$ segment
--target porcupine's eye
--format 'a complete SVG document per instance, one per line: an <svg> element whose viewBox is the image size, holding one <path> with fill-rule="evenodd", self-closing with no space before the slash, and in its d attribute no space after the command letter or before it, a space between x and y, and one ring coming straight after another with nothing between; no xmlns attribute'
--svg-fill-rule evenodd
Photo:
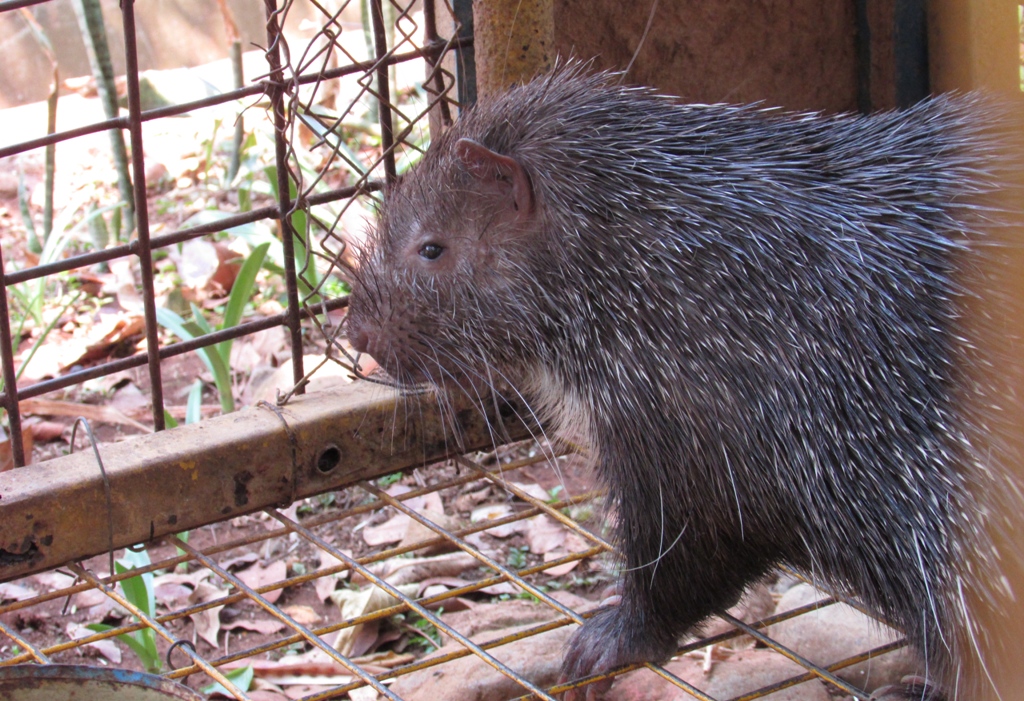
<svg viewBox="0 0 1024 701"><path fill-rule="evenodd" d="M428 260L436 260L442 253L444 251L444 247L436 243L428 242L419 249L419 255Z"/></svg>

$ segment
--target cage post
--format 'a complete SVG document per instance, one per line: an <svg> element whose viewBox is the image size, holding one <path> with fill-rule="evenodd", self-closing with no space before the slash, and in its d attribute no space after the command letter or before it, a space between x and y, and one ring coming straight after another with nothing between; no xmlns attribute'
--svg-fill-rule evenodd
<svg viewBox="0 0 1024 701"><path fill-rule="evenodd" d="M134 251L139 258L142 282L149 376L151 384L154 431L165 429L163 396L156 311L152 257L146 195L146 188L138 62L134 12L134 0L121 0L125 44L126 74L129 116L129 129L133 175L133 190L135 202L135 220L137 235L137 246Z"/></svg>
<svg viewBox="0 0 1024 701"><path fill-rule="evenodd" d="M381 129L381 138L385 175L387 182L392 182L397 178L397 173L394 155L394 148L393 127L390 102L389 65L385 59L388 53L386 33L384 25L382 0L371 0L370 4L376 56L376 81L379 121Z"/></svg>
<svg viewBox="0 0 1024 701"><path fill-rule="evenodd" d="M281 60L281 44L283 37L279 19L280 10L275 0L265 0L268 44L266 55L270 68L268 88L274 122L278 198L278 213L283 250L287 301L288 299L286 325L289 330L293 381L296 386L295 393L302 394L305 390L300 384L304 376L302 335L300 321L300 307L294 245L294 237L301 233L294 230L291 220L291 215L298 204L291 201L288 159L287 127L288 122L284 100L284 72ZM297 193L300 199L303 193Z"/></svg>
<svg viewBox="0 0 1024 701"><path fill-rule="evenodd" d="M446 128L452 125L452 115L445 97L444 79L441 70L442 49L437 29L435 0L423 0L424 28L424 39L425 49L424 58L427 64L427 78L433 85L436 96L440 124L440 128ZM436 136L439 132L432 132L432 136ZM435 126L432 120L431 127Z"/></svg>
<svg viewBox="0 0 1024 701"><path fill-rule="evenodd" d="M21 421L15 371L13 357L14 352L8 304L6 267L0 250L0 366L4 383L3 404L8 413L11 446L14 466L20 467L26 464L21 428Z"/></svg>

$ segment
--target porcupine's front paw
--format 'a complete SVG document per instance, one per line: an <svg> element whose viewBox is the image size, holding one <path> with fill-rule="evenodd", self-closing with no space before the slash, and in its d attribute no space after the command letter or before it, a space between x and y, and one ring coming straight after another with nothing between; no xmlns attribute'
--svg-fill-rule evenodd
<svg viewBox="0 0 1024 701"><path fill-rule="evenodd" d="M568 642L562 666L561 681L571 681L590 675L603 673L624 665L639 662L660 662L670 657L676 648L676 638L661 631L642 631L637 624L641 617L631 615L623 606L614 606L600 611L585 623ZM564 701L597 701L611 685L612 680L606 680L568 691L564 695Z"/></svg>
<svg viewBox="0 0 1024 701"><path fill-rule="evenodd" d="M877 689L871 694L870 701L946 701L947 697L941 690L926 679L914 676L903 677L900 684L892 685Z"/></svg>

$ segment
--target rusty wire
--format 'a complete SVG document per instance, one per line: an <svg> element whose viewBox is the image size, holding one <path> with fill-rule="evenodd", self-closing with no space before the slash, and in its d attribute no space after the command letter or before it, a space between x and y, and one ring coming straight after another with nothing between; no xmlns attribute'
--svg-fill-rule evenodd
<svg viewBox="0 0 1024 701"><path fill-rule="evenodd" d="M393 497L371 482L360 487L371 500L351 507L300 519L291 518L272 508L265 513L281 527L200 549L171 536L167 541L181 550L180 555L112 576L100 576L77 564L70 568L79 580L69 586L24 600L0 605L0 638L5 636L23 652L1 660L0 665L34 662L44 664L64 658L89 644L149 627L189 659L166 674L169 679L186 681L200 675L220 682L226 670L297 644L319 648L356 678L305 698L311 700L333 698L369 684L386 698L398 698L387 689L387 681L475 654L522 686L525 698L551 698L569 688L599 680L601 676L541 689L493 658L490 652L511 643L582 621L590 612L572 610L553 599L533 579L552 566L605 554L610 546L603 538L567 517L564 510L598 496L590 493L552 501L539 500L514 485L516 471L550 459L541 451L535 456L489 467L465 456L456 460L463 469L456 477L434 480L426 485ZM370 669L332 649L328 636L347 628L415 611L462 646L387 670ZM556 617L512 634L495 633L491 639L475 644L447 625L434 611L448 601L502 582L508 582L533 595L541 605L551 608ZM267 593L314 583L317 579L345 572L359 572L372 585L389 590L398 602L383 609L309 628L267 599ZM69 641L36 646L3 621L11 614L28 615L42 604L94 589L117 602L135 618L112 629ZM523 521L542 514L557 519L561 525L580 536L587 546L555 560L516 569L499 563L466 541L466 537L501 525ZM227 605L256 607L286 624L286 628L265 644L212 655L201 655L173 635L167 626L196 614ZM752 700L813 679L822 679L856 699L868 698L863 692L836 678L833 672L904 646L902 639L824 667L816 666L785 649L764 633L772 625L840 602L832 596L749 624L724 616L734 629L708 638L687 642L677 654L690 653L746 634L797 662L808 671L742 696L737 701ZM479 561L482 568L461 587L417 599L404 594L374 572L372 565L445 543L455 545ZM226 589L222 597L149 616L126 600L116 584L140 573L170 570L183 564L210 572ZM293 536L340 561L338 565L293 576L259 587L250 587L221 564L234 550ZM451 529L406 506L409 499L482 481L506 491L524 503L510 516ZM406 514L433 532L433 536L359 557L346 555L318 533L331 532L343 519L369 514L384 507ZM634 665L610 672L612 677L645 666L699 700L718 701L658 665ZM249 698L245 693L230 686L226 685L237 700Z"/></svg>
<svg viewBox="0 0 1024 701"><path fill-rule="evenodd" d="M411 0L373 0L375 53L369 60L358 60L337 41L338 33L331 29L346 1L333 14L314 0L310 3L324 15L324 24L309 45L323 44L309 56L307 48L295 62L281 27L295 1L266 0L268 72L248 86L191 102L142 111L139 92L136 28L133 3L123 3L122 19L127 69L128 115L1 147L0 157L24 153L53 144L112 129L128 130L131 144L137 236L129 243L87 252L18 271L9 271L0 254L0 369L4 382L0 405L7 413L15 465L25 465L19 401L147 364L152 393L152 419L155 431L164 427L163 383L160 372L160 360L281 325L289 329L295 384L303 378L303 322L345 305L345 298L322 299L322 284L335 269L347 243L338 230L340 218L354 199L379 191L386 178L395 176L397 152L422 147L407 139L431 110L442 110L440 125L450 124L454 76L442 67L443 56L466 43L464 39L439 39L434 1L423 5L432 16L425 22L423 40L416 44ZM149 237L142 124L256 96L266 96L275 122L279 197L278 204L232 215L225 219ZM74 371L24 387L18 385L9 313L8 287L126 257L137 257L141 269L147 351ZM156 320L152 265L154 251L238 225L277 218L285 257L287 308L282 314L258 319L184 342L161 345ZM325 133L337 128L362 99L376 101L382 129L382 148L352 184L334 188L322 186L325 173L344 158L339 138L316 176L306 177L295 149L296 131L323 85L354 76L362 87L359 96L336 114ZM411 61L425 64L423 81L430 96L424 110L409 116L389 100L388 69ZM390 46L383 22L384 8L394 8L395 39ZM0 13L40 2L0 2ZM294 214L304 213L307 224L304 231L293 231ZM301 240L306 255L293 266L295 240ZM402 127L396 135L391 124L395 112ZM380 81L375 88L369 79L374 75ZM331 146L323 139L317 148ZM450 22L450 9L442 6Z"/></svg>

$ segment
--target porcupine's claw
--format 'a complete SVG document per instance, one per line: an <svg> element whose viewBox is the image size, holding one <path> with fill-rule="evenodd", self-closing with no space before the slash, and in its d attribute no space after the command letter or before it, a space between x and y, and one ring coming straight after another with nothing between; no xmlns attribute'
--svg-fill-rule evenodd
<svg viewBox="0 0 1024 701"><path fill-rule="evenodd" d="M605 673L622 666L638 662L656 662L664 660L671 656L675 649L675 639L658 643L662 636L646 634L636 629L637 617L631 615L623 606L613 606L600 611L588 620L573 636L567 644L562 666L561 681L566 682L597 674ZM607 679L565 692L563 701L598 701L611 686L613 679Z"/></svg>
<svg viewBox="0 0 1024 701"><path fill-rule="evenodd" d="M888 685L875 690L870 697L870 701L946 701L946 695L926 679L916 676L907 676L902 679L900 684Z"/></svg>

